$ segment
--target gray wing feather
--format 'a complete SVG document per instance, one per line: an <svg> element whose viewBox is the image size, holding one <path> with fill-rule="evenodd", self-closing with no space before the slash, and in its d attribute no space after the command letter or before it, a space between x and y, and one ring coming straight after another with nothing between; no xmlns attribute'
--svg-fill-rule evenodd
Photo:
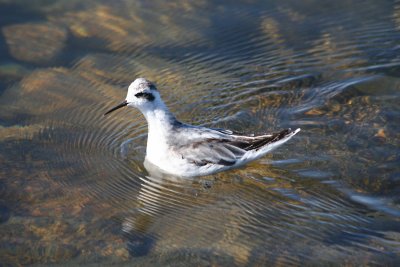
<svg viewBox="0 0 400 267"><path fill-rule="evenodd" d="M190 162L199 166L203 166L207 164L216 164L230 166L235 164L237 160L244 155L246 151L237 147L230 145L230 140L222 139L206 139L205 141L199 142L194 143L188 146L180 147L179 152L183 158L187 159Z"/></svg>
<svg viewBox="0 0 400 267"><path fill-rule="evenodd" d="M180 153L181 157L198 166L204 166L208 164L216 164L228 166L234 165L238 159L240 159L246 152L259 149L267 145L278 141L292 133L291 129L287 129L277 133L267 135L253 136L255 137L235 135L209 129L203 128L201 135L199 130L193 129L191 141L185 144L181 142L177 152Z"/></svg>

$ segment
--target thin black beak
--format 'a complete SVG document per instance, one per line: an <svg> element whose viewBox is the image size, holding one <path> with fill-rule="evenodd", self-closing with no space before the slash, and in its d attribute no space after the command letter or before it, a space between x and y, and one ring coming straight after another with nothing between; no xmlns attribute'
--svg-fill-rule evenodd
<svg viewBox="0 0 400 267"><path fill-rule="evenodd" d="M104 116L114 111L127 105L128 105L128 103L126 100L116 106L107 111L104 115Z"/></svg>

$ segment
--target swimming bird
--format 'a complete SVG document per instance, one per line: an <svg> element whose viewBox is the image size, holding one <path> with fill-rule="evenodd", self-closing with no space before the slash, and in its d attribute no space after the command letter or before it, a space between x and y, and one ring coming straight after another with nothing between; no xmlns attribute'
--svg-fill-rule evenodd
<svg viewBox="0 0 400 267"><path fill-rule="evenodd" d="M251 161L258 159L290 139L301 130L286 129L277 133L254 136L241 135L225 129L216 129L190 125L180 122L169 110L161 98L160 94L155 85L144 78L138 78L129 85L126 99L121 103L107 111L104 115L126 106L138 108L147 120L148 126L148 136L145 161L149 162L166 173L183 177L188 177L208 175L241 166Z"/></svg>

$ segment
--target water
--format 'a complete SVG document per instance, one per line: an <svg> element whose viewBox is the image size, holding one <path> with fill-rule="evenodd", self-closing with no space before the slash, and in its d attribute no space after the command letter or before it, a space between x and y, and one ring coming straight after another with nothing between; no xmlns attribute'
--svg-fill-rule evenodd
<svg viewBox="0 0 400 267"><path fill-rule="evenodd" d="M400 263L400 108L400 1L285 1L235 2L179 1L174 3L138 1L4 1L0 2L0 192L0 265L70 265L187 266L344 265L395 266ZM102 113L125 98L127 86L137 77L144 77L156 83L165 101L180 120L190 123L251 133L275 131L287 127L303 129L292 140L273 153L243 168L211 176L189 179L150 175L143 166L147 129L146 121L137 110L125 109L104 118Z"/></svg>

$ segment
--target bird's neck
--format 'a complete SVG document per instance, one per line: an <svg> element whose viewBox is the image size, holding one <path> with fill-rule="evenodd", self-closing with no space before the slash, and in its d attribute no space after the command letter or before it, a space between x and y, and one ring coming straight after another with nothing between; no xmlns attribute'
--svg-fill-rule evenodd
<svg viewBox="0 0 400 267"><path fill-rule="evenodd" d="M146 159L152 162L156 162L162 159L163 156L165 156L168 149L170 137L173 133L174 125L179 124L174 115L170 112L166 106L162 103L155 108L143 110L142 111L148 123L148 136L146 152Z"/></svg>
<svg viewBox="0 0 400 267"><path fill-rule="evenodd" d="M169 110L164 103L160 102L156 107L143 110L142 111L148 123L149 131L149 138L154 135L159 137L167 135L174 125L178 122L176 118Z"/></svg>

